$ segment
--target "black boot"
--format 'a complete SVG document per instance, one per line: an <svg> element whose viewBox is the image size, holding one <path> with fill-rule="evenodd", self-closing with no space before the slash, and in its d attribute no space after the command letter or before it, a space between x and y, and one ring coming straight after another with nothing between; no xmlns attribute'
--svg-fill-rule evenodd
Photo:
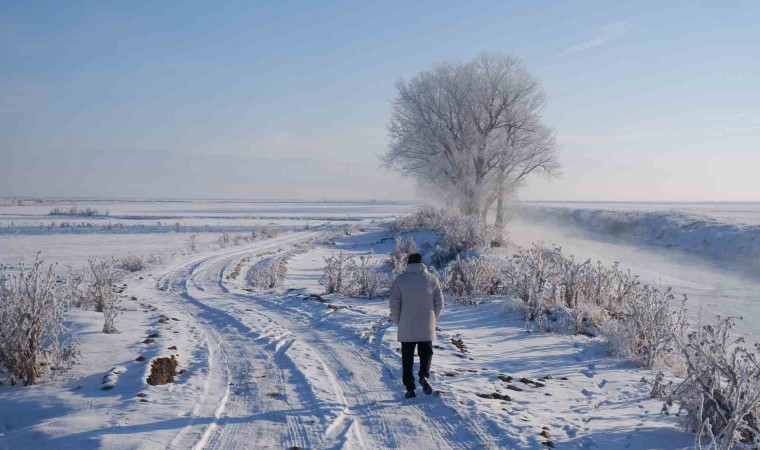
<svg viewBox="0 0 760 450"><path fill-rule="evenodd" d="M433 389L427 378L420 378L419 381L423 389L423 392L428 395L433 393Z"/></svg>
<svg viewBox="0 0 760 450"><path fill-rule="evenodd" d="M408 398L415 398L416 396L416 394L414 390L408 390L406 393L405 397Z"/></svg>

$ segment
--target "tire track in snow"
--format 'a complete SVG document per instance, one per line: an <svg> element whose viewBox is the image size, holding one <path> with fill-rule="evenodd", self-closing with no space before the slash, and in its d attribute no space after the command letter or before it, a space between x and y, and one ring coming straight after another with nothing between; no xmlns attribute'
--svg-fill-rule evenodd
<svg viewBox="0 0 760 450"><path fill-rule="evenodd" d="M365 347L345 341L346 336L327 328L314 328L312 322L297 308L288 308L264 297L237 293L238 286L225 286L224 271L242 258L307 237L306 232L288 239L273 239L240 250L199 259L176 268L156 284L177 295L189 315L194 314L209 342L209 383L212 375L225 380L225 392L207 392L199 402L200 420L191 420L175 441L175 447L218 448L250 447L252 443L260 443L261 447L358 448L458 448L491 447L479 433L472 433L459 414L432 397L416 403L405 402L400 396L398 381L389 377L386 366L381 360L379 343L385 330L379 330L375 337L378 347L368 355ZM277 396L270 399L268 389L276 389Z"/></svg>
<svg viewBox="0 0 760 450"><path fill-rule="evenodd" d="M344 344L346 336L336 335L330 330L313 327L313 322L298 315L298 308L281 307L275 300L269 302L265 298L236 293L237 299L254 308L255 314L266 316L277 322L281 323L302 341L310 345L319 356L321 364L332 374L331 383L339 393L339 400L348 406L333 422L328 430L328 436L339 437L345 446L353 444L368 448L470 448L474 445L487 448L492 446L479 435L450 424L462 422L462 418L443 405L435 406L435 398L420 405L406 403L399 395L399 385L390 386L384 381L386 368L380 361L367 356L365 347ZM350 374L350 376L337 377L333 374ZM346 361L356 361L351 365L346 365Z"/></svg>
<svg viewBox="0 0 760 450"><path fill-rule="evenodd" d="M203 389L186 424L177 434L170 445L174 448L183 448L226 447L230 441L225 437L220 439L220 428L226 428L225 418L230 402L231 391L230 384L236 372L245 373L250 371L236 366L242 361L253 359L266 360L266 355L235 354L235 358L231 358L226 349L235 348L235 340L245 340L245 336L234 336L235 339L229 339L230 330L208 315L214 311L196 297L202 296L206 289L204 277L210 268L244 254L255 253L278 247L284 243L315 237L319 232L297 233L259 242L246 248L198 258L174 267L157 277L156 287L170 295L180 293L176 302L182 311L198 329L206 348L205 352L196 352L195 356L207 356L197 372L204 372ZM282 374L276 364L269 364L270 370L269 377L274 381L268 385L287 385L286 377ZM296 432L299 442L307 442L305 426L300 424L301 431ZM267 400L265 397L259 401L259 410L267 410ZM262 439L273 431L270 425L265 432L261 432L258 437ZM221 393L214 392L214 386L223 385L225 390ZM243 447L251 445L249 440L240 443ZM294 421L289 428L300 426Z"/></svg>

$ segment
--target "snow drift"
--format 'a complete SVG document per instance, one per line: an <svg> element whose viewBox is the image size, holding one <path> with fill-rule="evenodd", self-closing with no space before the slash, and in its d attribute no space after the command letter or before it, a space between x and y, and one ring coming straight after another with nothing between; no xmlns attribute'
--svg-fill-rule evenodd
<svg viewBox="0 0 760 450"><path fill-rule="evenodd" d="M599 236L611 239L621 239L667 247L671 247L728 262L748 265L747 269L760 268L760 225L748 225L718 221L712 218L673 211L633 211L598 209L580 209L557 207L531 206L519 208L518 215L527 219L544 222L550 222L556 225L572 225Z"/></svg>

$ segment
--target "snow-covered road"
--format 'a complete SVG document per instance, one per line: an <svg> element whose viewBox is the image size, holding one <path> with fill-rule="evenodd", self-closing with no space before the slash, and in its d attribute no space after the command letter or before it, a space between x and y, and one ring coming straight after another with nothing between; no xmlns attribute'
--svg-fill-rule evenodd
<svg viewBox="0 0 760 450"><path fill-rule="evenodd" d="M393 373L369 347L355 344L334 328L320 327L319 320L299 308L290 307L269 296L257 296L243 290L241 281L225 276L247 256L243 270L265 256L255 256L287 244L317 237L319 232L293 234L236 252L193 261L171 269L157 280L158 288L174 298L187 317L196 319L194 357L207 353L198 376L204 377L203 386L190 419L173 439L171 445L176 448L245 448L256 442L257 448L448 448L474 448L482 440L466 420L434 396L413 403L402 400L400 386Z"/></svg>

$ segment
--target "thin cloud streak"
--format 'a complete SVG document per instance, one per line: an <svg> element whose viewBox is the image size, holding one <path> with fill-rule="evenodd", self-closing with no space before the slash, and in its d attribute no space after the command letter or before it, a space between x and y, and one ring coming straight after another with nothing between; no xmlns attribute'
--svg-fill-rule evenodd
<svg viewBox="0 0 760 450"><path fill-rule="evenodd" d="M594 28L594 36L590 39L571 46L562 51L559 55L564 56L584 52L601 46L613 39L621 37L628 32L629 27L627 22L614 22L599 26Z"/></svg>

